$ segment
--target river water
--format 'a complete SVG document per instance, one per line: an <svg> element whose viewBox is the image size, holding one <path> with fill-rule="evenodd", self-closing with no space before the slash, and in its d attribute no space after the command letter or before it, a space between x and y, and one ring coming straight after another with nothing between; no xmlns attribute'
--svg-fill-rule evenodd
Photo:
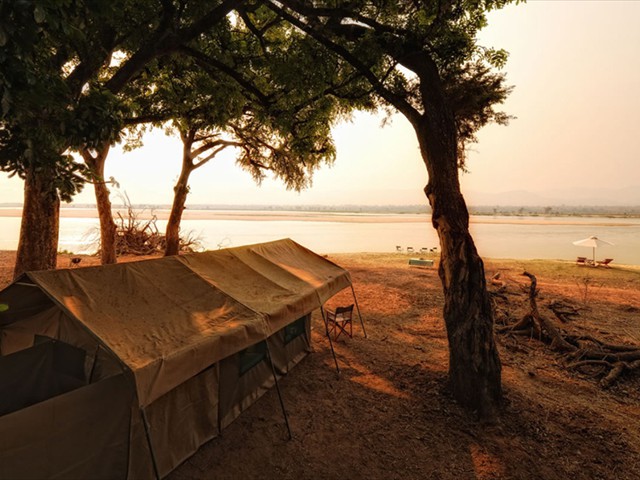
<svg viewBox="0 0 640 480"><path fill-rule="evenodd" d="M379 219L368 217L366 221L350 221L339 218L315 220L313 215L300 219L301 213L295 216L279 215L272 217L274 212L265 212L265 220L239 218L235 219L188 219L182 221L182 230L193 232L207 249L237 246L289 237L301 244L319 253L376 252L394 252L399 245L405 250L408 245L416 249L438 247L438 238L427 217L405 221L403 215L392 216L384 215ZM597 249L596 259L613 258L616 264L640 265L640 219L626 219L571 217L472 217L471 231L481 256L491 258L534 259L573 259L577 256L592 256L592 249L572 245L574 241L594 235L615 244ZM61 219L59 249L79 253L88 253L95 250L98 222L96 218L63 218ZM20 223L20 217L0 216L0 250L16 249ZM167 221L157 220L158 227L163 230Z"/></svg>

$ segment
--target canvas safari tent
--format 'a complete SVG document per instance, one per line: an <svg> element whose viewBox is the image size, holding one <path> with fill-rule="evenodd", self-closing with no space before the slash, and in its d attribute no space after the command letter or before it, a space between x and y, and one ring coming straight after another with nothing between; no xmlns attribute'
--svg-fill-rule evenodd
<svg viewBox="0 0 640 480"><path fill-rule="evenodd" d="M310 315L337 292L351 285L349 272L288 239L263 244L114 265L27 273L0 293L0 302L9 308L0 313L0 478L152 478L164 476L220 431L275 383L272 367L282 376L309 352Z"/></svg>

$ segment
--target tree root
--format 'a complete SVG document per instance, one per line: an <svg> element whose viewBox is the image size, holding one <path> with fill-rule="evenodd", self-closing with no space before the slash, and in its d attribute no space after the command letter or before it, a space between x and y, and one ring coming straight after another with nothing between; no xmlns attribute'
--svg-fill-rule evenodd
<svg viewBox="0 0 640 480"><path fill-rule="evenodd" d="M558 301L555 301L548 305L548 308L553 311L555 315L561 322L565 323L571 320L576 316L580 316L578 310L574 307Z"/></svg>
<svg viewBox="0 0 640 480"><path fill-rule="evenodd" d="M562 353L567 362L567 368L573 369L587 375L586 370L598 366L598 371L594 376L601 376L600 384L603 388L607 388L614 384L625 372L636 370L640 368L640 345L619 345L607 343L590 335L572 336L566 334L554 325L552 321L540 315L536 300L538 293L536 276L526 271L522 274L530 279L529 296L530 311L520 320L513 325L497 328L498 332L521 336L525 336L542 341L550 345L552 349ZM564 322L570 317L580 314L576 310L559 302L553 302L549 307L560 320Z"/></svg>

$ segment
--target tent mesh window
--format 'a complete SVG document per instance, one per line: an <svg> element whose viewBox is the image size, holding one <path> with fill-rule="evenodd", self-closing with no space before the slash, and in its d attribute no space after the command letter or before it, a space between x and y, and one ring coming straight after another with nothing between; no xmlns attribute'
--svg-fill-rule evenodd
<svg viewBox="0 0 640 480"><path fill-rule="evenodd" d="M36 334L34 346L0 358L0 416L22 409L79 388L85 384L84 366L85 358L85 351L66 343Z"/></svg>
<svg viewBox="0 0 640 480"><path fill-rule="evenodd" d="M266 341L262 341L239 352L239 374L242 376L265 359L267 354L267 346Z"/></svg>
<svg viewBox="0 0 640 480"><path fill-rule="evenodd" d="M310 315L306 315L293 322L285 327L284 332L284 341L285 345L289 343L301 335L306 334L305 321Z"/></svg>

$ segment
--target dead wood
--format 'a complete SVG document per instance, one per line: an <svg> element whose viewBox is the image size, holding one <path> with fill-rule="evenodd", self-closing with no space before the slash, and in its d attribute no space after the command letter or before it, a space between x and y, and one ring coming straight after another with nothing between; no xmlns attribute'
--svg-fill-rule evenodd
<svg viewBox="0 0 640 480"><path fill-rule="evenodd" d="M566 336L568 342L578 345L581 345L583 349L593 348L593 345L587 346L587 341L591 344L595 344L596 347L610 352L635 352L640 348L636 345L612 344L604 342L590 335L582 335L578 336Z"/></svg>
<svg viewBox="0 0 640 480"><path fill-rule="evenodd" d="M605 389L612 385L614 381L620 377L625 368L625 362L618 362L613 365L613 367L605 377L601 380L601 384Z"/></svg>
<svg viewBox="0 0 640 480"><path fill-rule="evenodd" d="M499 288L499 289L491 291L488 292L492 298L499 298L504 301L508 301L508 299L505 294L505 292L506 288L502 287Z"/></svg>
<svg viewBox="0 0 640 480"><path fill-rule="evenodd" d="M529 289L529 300L531 309L529 314L533 319L533 321L539 325L540 330L545 332L550 339L552 348L562 351L573 351L577 348L565 340L565 339L558 329L548 320L540 315L537 305L536 296L537 298L537 281L536 276L526 271L522 273L531 280L531 285Z"/></svg>
<svg viewBox="0 0 640 480"><path fill-rule="evenodd" d="M160 231L157 225L157 216L153 214L149 220L140 220L141 212L136 211L126 197L124 199L127 210L125 216L119 211L115 220L116 228L115 248L117 256L128 255L144 256L164 253L166 246L166 239L165 234ZM180 251L185 253L197 250L200 246L199 240L191 234L180 236Z"/></svg>
<svg viewBox="0 0 640 480"><path fill-rule="evenodd" d="M554 325L552 321L540 314L537 303L538 290L536 276L526 271L522 274L529 278L531 283L528 290L529 304L529 312L525 315L515 324L497 328L497 332L538 339L548 344L555 350L562 353L567 363L567 367L581 372L586 375L589 369L592 376L601 376L600 385L604 388L608 388L620 378L624 372L640 369L640 345L621 345L611 344L589 335L568 335ZM578 310L561 302L553 302L548 306L561 321L566 321L567 317L578 315ZM593 375L593 368L597 367L597 373Z"/></svg>
<svg viewBox="0 0 640 480"><path fill-rule="evenodd" d="M559 301L554 301L547 306L554 314L559 320L565 323L573 319L573 317L580 315L579 311L574 307L563 302Z"/></svg>

